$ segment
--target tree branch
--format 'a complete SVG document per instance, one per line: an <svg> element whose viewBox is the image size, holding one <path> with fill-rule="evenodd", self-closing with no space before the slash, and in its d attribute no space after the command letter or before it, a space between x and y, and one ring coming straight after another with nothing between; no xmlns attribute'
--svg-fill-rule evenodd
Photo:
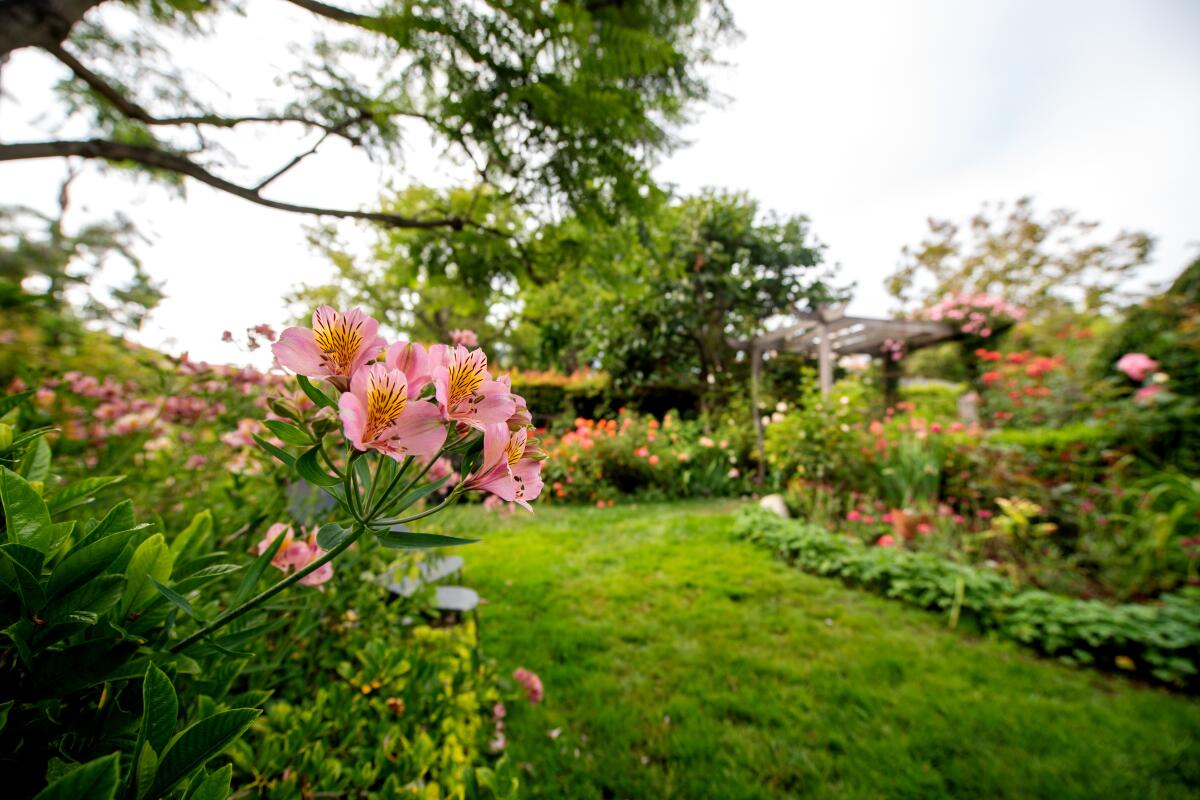
<svg viewBox="0 0 1200 800"><path fill-rule="evenodd" d="M101 4L105 0L8 0L0 3L0 57L25 46L46 47L57 45L67 38L75 24L93 7Z"/></svg>
<svg viewBox="0 0 1200 800"><path fill-rule="evenodd" d="M312 13L332 20L352 25L361 26L375 19L371 16L343 9L314 0L287 0L287 1Z"/></svg>
<svg viewBox="0 0 1200 800"><path fill-rule="evenodd" d="M52 141L0 144L0 162L8 161L75 156L112 162L129 162L186 176L224 192L263 206L293 213L369 221L396 228L432 229L443 228L459 231L472 222L456 216L426 219L419 219L383 212L374 212L309 206L285 202L262 197L257 189L236 184L213 174L185 156L156 148L99 139L77 141Z"/></svg>

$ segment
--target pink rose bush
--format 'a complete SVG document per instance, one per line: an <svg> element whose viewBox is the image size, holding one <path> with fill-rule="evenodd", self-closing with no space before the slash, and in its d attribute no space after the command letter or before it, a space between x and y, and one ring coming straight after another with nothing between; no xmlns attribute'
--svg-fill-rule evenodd
<svg viewBox="0 0 1200 800"><path fill-rule="evenodd" d="M1123 373L1135 382L1142 382L1157 370L1159 365L1157 361L1143 353L1127 353L1118 360L1116 366L1117 370Z"/></svg>
<svg viewBox="0 0 1200 800"><path fill-rule="evenodd" d="M999 330L1025 318L1025 311L1001 298L981 293L946 294L941 300L921 312L920 316L926 319L950 323L957 327L961 333L988 339Z"/></svg>

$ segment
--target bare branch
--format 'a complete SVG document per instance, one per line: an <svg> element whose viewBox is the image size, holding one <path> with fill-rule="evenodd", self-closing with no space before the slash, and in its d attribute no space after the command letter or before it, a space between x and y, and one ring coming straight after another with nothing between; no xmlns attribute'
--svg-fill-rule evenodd
<svg viewBox="0 0 1200 800"><path fill-rule="evenodd" d="M319 16L343 23L360 26L373 20L373 17L343 9L314 0L287 0L291 3Z"/></svg>
<svg viewBox="0 0 1200 800"><path fill-rule="evenodd" d="M186 176L224 192L263 206L293 213L369 221L396 228L461 230L468 225L492 232L458 216L423 219L412 218L390 213L328 208L294 204L262 197L257 189L236 184L213 174L187 157L161 149L99 139L77 141L52 141L0 144L0 162L8 161L75 156L112 162L129 162Z"/></svg>
<svg viewBox="0 0 1200 800"><path fill-rule="evenodd" d="M286 164L265 178L253 187L254 192L259 192L268 185L281 176L299 164L306 158L314 154L322 143L327 139L330 134L326 131L313 146L306 151L295 156Z"/></svg>

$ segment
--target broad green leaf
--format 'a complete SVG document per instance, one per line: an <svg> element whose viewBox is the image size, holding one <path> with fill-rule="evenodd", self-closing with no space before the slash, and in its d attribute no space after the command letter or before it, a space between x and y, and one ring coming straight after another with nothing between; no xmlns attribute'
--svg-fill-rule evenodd
<svg viewBox="0 0 1200 800"><path fill-rule="evenodd" d="M214 564L204 567L189 575L176 581L173 588L180 593L185 595L221 577L243 569L242 565L229 563Z"/></svg>
<svg viewBox="0 0 1200 800"><path fill-rule="evenodd" d="M168 676L154 664L149 664L143 684L143 713L139 737L150 744L156 752L162 752L175 733L178 720L178 702L176 692Z"/></svg>
<svg viewBox="0 0 1200 800"><path fill-rule="evenodd" d="M295 462L295 458L280 448L266 440L256 434L252 434L252 437L259 446L287 466L292 467Z"/></svg>
<svg viewBox="0 0 1200 800"><path fill-rule="evenodd" d="M189 788L184 800L226 800L230 793L232 773L232 764L227 765L211 773L197 775L197 778Z"/></svg>
<svg viewBox="0 0 1200 800"><path fill-rule="evenodd" d="M126 476L99 476L77 480L47 497L46 501L49 513L53 516L74 508L93 502L95 494L108 487L124 480Z"/></svg>
<svg viewBox="0 0 1200 800"><path fill-rule="evenodd" d="M47 588L52 596L69 591L88 579L105 571L120 555L130 540L138 531L126 529L92 541L84 546L76 546L63 558L53 570Z"/></svg>
<svg viewBox="0 0 1200 800"><path fill-rule="evenodd" d="M170 743L160 759L155 781L148 798L158 798L170 791L181 781L236 741L260 714L259 709L233 709L218 713L197 722L178 734Z"/></svg>
<svg viewBox="0 0 1200 800"><path fill-rule="evenodd" d="M335 476L328 475L321 467L318 460L319 446L310 449L300 456L295 463L296 472L306 481L315 485L325 487L338 485L342 481Z"/></svg>
<svg viewBox="0 0 1200 800"><path fill-rule="evenodd" d="M278 535L270 544L265 551L258 556L245 576L234 596L231 605L236 606L249 599L262 575L282 545L285 539L285 535Z"/></svg>
<svg viewBox="0 0 1200 800"><path fill-rule="evenodd" d="M147 527L146 525L137 525L131 500L126 500L120 502L113 507L98 524L88 531L81 545L86 545L102 537L112 533Z"/></svg>
<svg viewBox="0 0 1200 800"><path fill-rule="evenodd" d="M375 532L381 544L388 548L399 549L424 549L456 546L470 544L479 541L478 539L463 538L434 534L405 531L388 530Z"/></svg>
<svg viewBox="0 0 1200 800"><path fill-rule="evenodd" d="M25 545L8 543L0 546L0 553L4 558L4 563L0 571L0 575L20 597L22 607L26 614L33 614L44 606L46 598L41 579L41 573L44 556L40 551Z"/></svg>
<svg viewBox="0 0 1200 800"><path fill-rule="evenodd" d="M51 450L47 441L43 438L39 438L32 447L27 450L19 466L19 474L31 483L44 482L49 478L51 461Z"/></svg>
<svg viewBox="0 0 1200 800"><path fill-rule="evenodd" d="M119 575L98 575L80 584L71 591L56 597L47 604L41 614L47 624L71 621L93 624L120 601L125 585L125 579Z"/></svg>
<svg viewBox="0 0 1200 800"><path fill-rule="evenodd" d="M320 389L311 383L307 377L298 375L297 380L303 392L319 407L324 407L336 409L338 406L338 402L331 398Z"/></svg>
<svg viewBox="0 0 1200 800"><path fill-rule="evenodd" d="M47 555L48 559L56 555L63 546L70 538L75 528L76 524L75 520L70 520L51 524L48 539L48 546Z"/></svg>
<svg viewBox="0 0 1200 800"><path fill-rule="evenodd" d="M149 582L151 578L161 583L165 583L169 579L173 563L173 556L161 533L156 533L145 540L138 546L125 572L127 583L124 595L122 596L120 612L122 619L141 607L145 602L156 596L155 588Z"/></svg>
<svg viewBox="0 0 1200 800"><path fill-rule="evenodd" d="M313 438L304 430L293 424L278 420L265 420L264 425L278 438L286 444L298 446L309 446L313 444Z"/></svg>
<svg viewBox="0 0 1200 800"><path fill-rule="evenodd" d="M189 553L198 545L210 536L213 528L213 518L210 510L206 509L193 516L188 526L173 539L170 545L171 552L176 558Z"/></svg>
<svg viewBox="0 0 1200 800"><path fill-rule="evenodd" d="M4 417L8 413L34 394L34 390L26 390L0 398L0 418Z"/></svg>
<svg viewBox="0 0 1200 800"><path fill-rule="evenodd" d="M51 784L35 796L35 800L101 800L111 800L115 796L119 779L119 754L113 754L86 763Z"/></svg>
<svg viewBox="0 0 1200 800"><path fill-rule="evenodd" d="M321 527L318 531L316 539L318 546L322 549L328 551L333 549L343 542L353 532L349 529L347 529L336 523L329 523Z"/></svg>
<svg viewBox="0 0 1200 800"><path fill-rule="evenodd" d="M48 550L49 541L52 533L49 529L50 517L45 502L26 480L6 467L0 467L0 501L3 502L8 541L32 547L44 553Z"/></svg>
<svg viewBox="0 0 1200 800"><path fill-rule="evenodd" d="M135 797L140 800L146 797L152 787L157 770L158 762L157 753L148 741L143 741L140 748L140 754L137 759L136 768L132 777L136 788Z"/></svg>

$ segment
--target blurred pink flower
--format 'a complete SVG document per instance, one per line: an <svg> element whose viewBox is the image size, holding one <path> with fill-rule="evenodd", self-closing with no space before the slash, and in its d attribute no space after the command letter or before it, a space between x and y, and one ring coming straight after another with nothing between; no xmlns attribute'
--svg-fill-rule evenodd
<svg viewBox="0 0 1200 800"><path fill-rule="evenodd" d="M1118 360L1116 368L1125 374L1131 379L1138 382L1142 381L1157 369L1159 363L1144 353L1127 353Z"/></svg>
<svg viewBox="0 0 1200 800"><path fill-rule="evenodd" d="M892 547L896 545L896 542L893 536L889 534L885 534L876 539L876 545L882 547Z"/></svg>
<svg viewBox="0 0 1200 800"><path fill-rule="evenodd" d="M524 688L528 700L532 703L540 703L544 697L544 689L541 680L537 674L523 667L520 667L514 671L513 676L514 680Z"/></svg>

